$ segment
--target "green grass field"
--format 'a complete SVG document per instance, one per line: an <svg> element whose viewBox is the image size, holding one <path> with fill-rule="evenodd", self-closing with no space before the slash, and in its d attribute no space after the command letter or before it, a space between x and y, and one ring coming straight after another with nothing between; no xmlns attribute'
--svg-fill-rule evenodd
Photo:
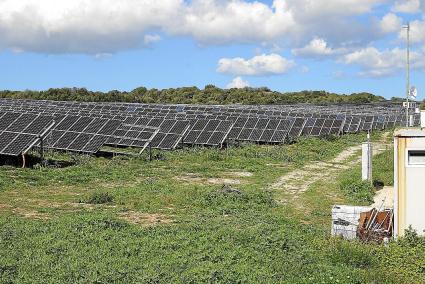
<svg viewBox="0 0 425 284"><path fill-rule="evenodd" d="M5 165L0 167L0 283L425 283L425 242L411 234L405 239L386 247L345 241L330 237L331 206L337 203L362 204L365 199L355 198L341 188L341 184L349 177L359 175L360 167L342 171L330 182L316 182L293 203L280 204L275 197L284 194L270 187L278 178L311 162L330 160L344 150L364 140L365 135L348 135L336 140L306 139L292 145L274 146L249 145L221 150L213 149L185 149L174 152L161 152L163 159L150 162L143 158L73 158L64 154L55 154L51 158L58 160L77 160L76 164L65 168L35 167L29 170ZM391 181L392 173L387 160L391 158L388 151L375 157L375 176L387 184ZM223 188L223 184L230 184L231 188ZM379 133L372 138L380 139Z"/></svg>

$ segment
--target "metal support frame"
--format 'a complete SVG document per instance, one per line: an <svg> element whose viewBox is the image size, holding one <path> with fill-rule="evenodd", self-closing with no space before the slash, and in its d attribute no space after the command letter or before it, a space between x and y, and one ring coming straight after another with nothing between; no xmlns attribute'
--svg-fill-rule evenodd
<svg viewBox="0 0 425 284"><path fill-rule="evenodd" d="M26 166L26 164L25 153L22 153L22 168L25 168Z"/></svg>
<svg viewBox="0 0 425 284"><path fill-rule="evenodd" d="M42 137L38 138L40 139L40 157L43 164L44 162L44 138Z"/></svg>
<svg viewBox="0 0 425 284"><path fill-rule="evenodd" d="M406 29L407 33L407 40L406 69L406 127L409 127L409 106L410 86L410 23L406 23L408 24L404 27Z"/></svg>
<svg viewBox="0 0 425 284"><path fill-rule="evenodd" d="M55 124L54 120L45 130L45 131L37 137L39 138L35 140L26 150L22 152L21 157L22 155L23 164L22 168L25 168L26 164L25 154L26 155L39 141L41 144L41 149L43 149L43 142L43 138L49 134L52 129L55 125ZM44 158L44 154L43 152L43 156ZM43 150L41 151L45 152Z"/></svg>
<svg viewBox="0 0 425 284"><path fill-rule="evenodd" d="M153 160L152 155L152 147L150 142L148 146L149 148L149 161L151 162Z"/></svg>

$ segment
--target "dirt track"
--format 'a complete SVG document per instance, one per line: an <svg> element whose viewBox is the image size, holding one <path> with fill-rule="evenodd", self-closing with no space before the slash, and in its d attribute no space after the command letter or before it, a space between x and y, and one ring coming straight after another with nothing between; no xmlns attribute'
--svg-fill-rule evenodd
<svg viewBox="0 0 425 284"><path fill-rule="evenodd" d="M319 181L326 181L332 179L342 171L357 165L361 162L361 145L356 145L341 152L338 156L331 160L326 162L320 161L312 162L301 168L288 173L281 177L269 187L274 190L282 193L287 197L277 200L281 203L285 203L288 202L288 193L289 195L289 199L296 199L301 194L309 189L312 184ZM390 132L386 132L383 136L380 142L373 143L373 155L377 155L385 150L385 144L386 140L390 134ZM283 197L278 194L278 198Z"/></svg>

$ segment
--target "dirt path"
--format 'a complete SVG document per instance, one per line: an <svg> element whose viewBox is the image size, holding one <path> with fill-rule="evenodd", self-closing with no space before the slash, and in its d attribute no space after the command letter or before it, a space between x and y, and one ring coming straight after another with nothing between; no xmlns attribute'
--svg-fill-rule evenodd
<svg viewBox="0 0 425 284"><path fill-rule="evenodd" d="M336 157L330 161L325 162L321 161L316 161L306 165L300 169L297 169L281 177L269 187L272 189L283 194L278 194L279 203L287 203L289 199L295 199L304 192L308 190L311 185L319 181L325 181L333 179L338 174L342 171L357 165L361 162L361 145L356 145L343 151ZM376 155L386 150L385 144L391 132L388 132L384 134L379 142L373 144L373 155Z"/></svg>
<svg viewBox="0 0 425 284"><path fill-rule="evenodd" d="M377 192L376 196L374 198L374 202L372 206L376 208L393 208L394 204L394 187L391 187L387 186Z"/></svg>

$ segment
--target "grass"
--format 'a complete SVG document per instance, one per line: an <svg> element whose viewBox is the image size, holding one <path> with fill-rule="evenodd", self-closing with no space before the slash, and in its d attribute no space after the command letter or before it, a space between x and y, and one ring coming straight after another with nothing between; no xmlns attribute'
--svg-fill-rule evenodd
<svg viewBox="0 0 425 284"><path fill-rule="evenodd" d="M307 139L293 145L275 146L248 145L224 150L208 149L186 149L164 154L166 159L149 162L142 158L117 157L110 159L100 158L84 159L74 166L63 168L37 167L33 169L23 169L7 166L0 167L0 283L338 283L418 283L425 279L422 269L423 246L417 247L395 243L388 248L343 241L329 237L330 206L338 202L350 202L350 197L340 190L339 184L345 173L329 184L315 184L297 200L309 209L299 213L291 204L283 206L274 201L276 193L268 188L277 178L312 161L321 161L333 158L344 149L364 140L364 135L351 135L335 140ZM400 257L404 252L410 256L406 266L390 263L390 257ZM231 190L224 190L221 184L232 181ZM55 154L54 159L71 159L67 155ZM386 171L382 169L382 179L387 178ZM383 161L377 167L386 166ZM377 133L373 139L380 139Z"/></svg>

